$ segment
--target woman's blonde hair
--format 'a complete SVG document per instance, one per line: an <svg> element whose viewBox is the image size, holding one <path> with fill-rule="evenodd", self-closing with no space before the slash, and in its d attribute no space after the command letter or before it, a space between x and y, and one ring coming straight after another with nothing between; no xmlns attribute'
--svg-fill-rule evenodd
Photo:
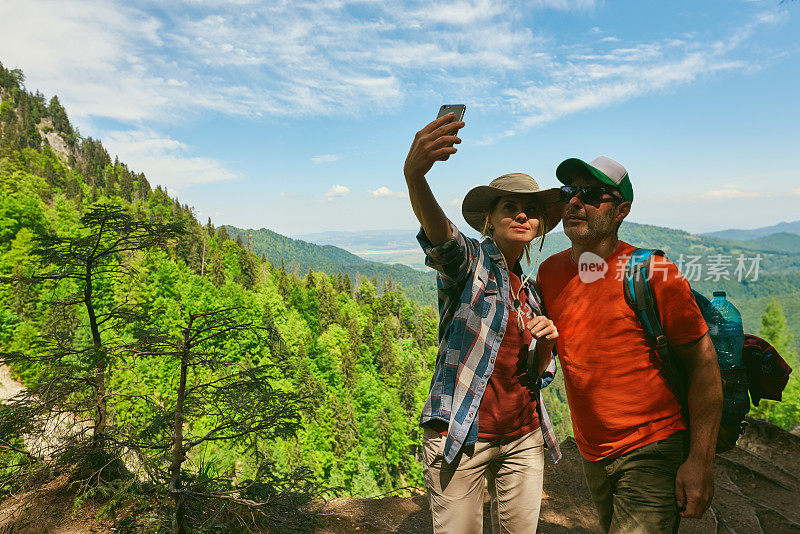
<svg viewBox="0 0 800 534"><path fill-rule="evenodd" d="M530 253L531 246L536 239L542 240L546 232L545 223L547 219L546 214L546 206L536 198L535 202L536 206L536 218L539 222L536 236L532 241L526 244L523 250L527 264L531 264ZM481 232L481 237L492 237L493 233L493 229L490 225L489 219L491 214L499 202L501 197L496 197L490 204L486 212L484 212L484 223Z"/></svg>

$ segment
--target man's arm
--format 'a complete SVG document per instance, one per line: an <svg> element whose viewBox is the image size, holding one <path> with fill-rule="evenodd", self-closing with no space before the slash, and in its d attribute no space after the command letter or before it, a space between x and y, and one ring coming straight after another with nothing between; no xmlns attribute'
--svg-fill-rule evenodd
<svg viewBox="0 0 800 534"><path fill-rule="evenodd" d="M540 377L549 369L550 365L553 360L553 351L552 346L540 348L539 344L537 344L537 352L538 376Z"/></svg>
<svg viewBox="0 0 800 534"><path fill-rule="evenodd" d="M688 457L678 470L676 478L676 498L682 517L699 518L709 508L714 492L712 465L714 459L722 407L722 385L716 352L709 335L706 334L699 339L689 343L672 347L681 358L689 375L688 399L691 441Z"/></svg>

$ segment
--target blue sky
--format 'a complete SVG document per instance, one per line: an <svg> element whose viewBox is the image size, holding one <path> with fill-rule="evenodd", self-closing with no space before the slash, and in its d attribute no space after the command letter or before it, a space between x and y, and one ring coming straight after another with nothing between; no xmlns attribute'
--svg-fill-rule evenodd
<svg viewBox="0 0 800 534"><path fill-rule="evenodd" d="M425 1L324 0L320 1L174 0L167 2L0 0L0 63L25 71L27 88L60 97L83 135L102 139L109 151L195 208L202 220L253 228L266 227L288 235L331 230L414 228L416 224L405 191L402 167L413 134L433 118L442 103L466 103L467 109L459 154L433 168L428 178L445 211L461 228L460 201L468 189L509 171L529 172L544 186L555 186L554 168L565 157L611 156L628 168L637 197L629 220L702 232L732 227L751 228L800 218L800 164L798 160L800 108L800 1L658 1L540 0L518 1L470 0L438 4Z"/></svg>

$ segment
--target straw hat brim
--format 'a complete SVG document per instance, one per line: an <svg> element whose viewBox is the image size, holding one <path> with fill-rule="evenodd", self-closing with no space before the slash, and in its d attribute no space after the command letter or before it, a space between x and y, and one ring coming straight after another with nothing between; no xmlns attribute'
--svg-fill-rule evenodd
<svg viewBox="0 0 800 534"><path fill-rule="evenodd" d="M562 206L558 187L542 190L512 190L486 185L482 185L471 189L464 198L462 205L462 215L468 224L479 232L483 231L484 215L493 201L497 198L507 195L525 194L536 198L545 207L545 213L543 218L545 225L545 233L549 232L558 225L562 217Z"/></svg>

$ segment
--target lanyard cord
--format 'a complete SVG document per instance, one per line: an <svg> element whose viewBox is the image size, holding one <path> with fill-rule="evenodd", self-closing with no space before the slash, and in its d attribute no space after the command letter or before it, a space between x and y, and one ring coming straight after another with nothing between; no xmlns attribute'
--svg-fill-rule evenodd
<svg viewBox="0 0 800 534"><path fill-rule="evenodd" d="M519 288L514 295L513 305L516 312L517 320L517 325L519 333L522 334L524 330L524 325L520 309L521 303L519 299L519 296L523 288L532 275L536 268L542 252L545 237L543 234L540 244L536 259L530 271L521 281Z"/></svg>

